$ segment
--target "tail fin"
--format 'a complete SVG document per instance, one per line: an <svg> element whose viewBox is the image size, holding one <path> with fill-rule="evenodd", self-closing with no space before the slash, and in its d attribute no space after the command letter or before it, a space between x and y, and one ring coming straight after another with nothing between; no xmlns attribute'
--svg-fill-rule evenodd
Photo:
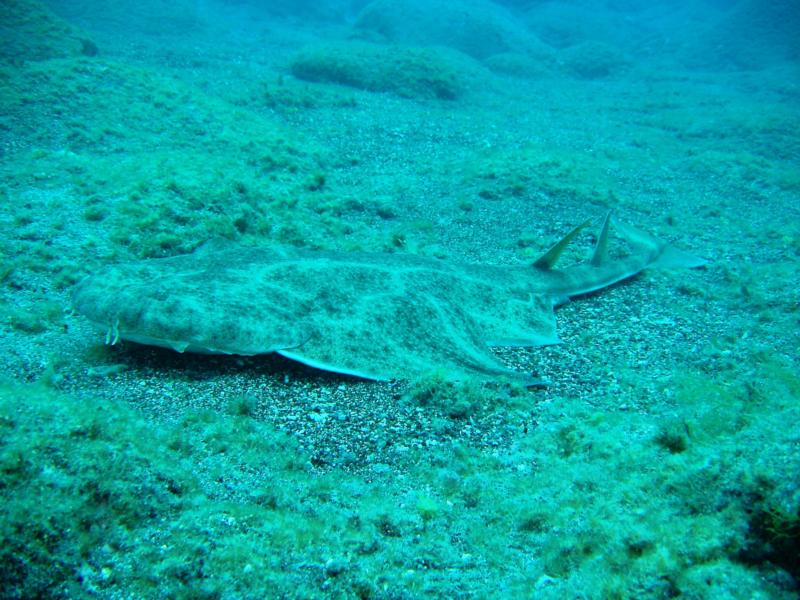
<svg viewBox="0 0 800 600"><path fill-rule="evenodd" d="M701 258L677 249L658 239L630 226L614 222L615 233L629 244L631 250L629 254L612 258L608 257L607 249L609 241L610 215L606 214L591 258L587 261L562 269L554 269L557 260L567 246L589 222L585 222L571 231L533 263L533 267L541 271L548 282L548 292L559 301L570 297L595 291L633 276L647 268L693 268L705 265L706 261Z"/></svg>
<svg viewBox="0 0 800 600"><path fill-rule="evenodd" d="M598 237L592 257L590 262L592 266L599 266L605 262L607 258L608 238L611 212L609 211L604 218L601 231Z"/></svg>
<svg viewBox="0 0 800 600"><path fill-rule="evenodd" d="M672 269L677 268L696 268L706 265L708 261L692 254L678 249L652 236L629 225L615 222L615 227L621 237L627 241L635 248L643 248L649 250L653 257L648 267Z"/></svg>
<svg viewBox="0 0 800 600"><path fill-rule="evenodd" d="M646 267L667 268L696 268L708 264L706 260L687 252L678 249L648 234L629 225L615 221L614 228L619 237L625 240L636 253L645 257ZM544 270L552 270L563 252L573 240L591 222L590 218L574 228L536 260L532 266ZM593 267L602 267L608 263L608 244L611 219L610 211L604 218L591 259L587 263Z"/></svg>
<svg viewBox="0 0 800 600"><path fill-rule="evenodd" d="M574 228L549 249L532 264L535 267L548 270L554 267L562 253L571 242L580 232L584 228L591 223L591 219L588 219Z"/></svg>

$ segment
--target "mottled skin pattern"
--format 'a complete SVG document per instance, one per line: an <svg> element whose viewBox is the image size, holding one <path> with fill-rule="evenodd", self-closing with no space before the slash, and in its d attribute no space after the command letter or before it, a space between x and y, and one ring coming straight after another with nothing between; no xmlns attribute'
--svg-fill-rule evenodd
<svg viewBox="0 0 800 600"><path fill-rule="evenodd" d="M633 275L650 265L694 267L703 262L629 228L622 228L631 253L610 261L596 252L591 262L560 270L551 268L563 247L531 265L509 267L460 264L406 254L337 253L210 244L189 255L110 266L77 285L73 298L76 309L109 332L107 339L111 344L121 339L193 352L253 355L275 352L317 368L379 380L414 377L436 369L450 377L509 375L525 379L525 375L506 369L490 351L489 346L536 346L558 342L553 307L570 296L596 290ZM603 254L607 235L606 226L601 236Z"/></svg>

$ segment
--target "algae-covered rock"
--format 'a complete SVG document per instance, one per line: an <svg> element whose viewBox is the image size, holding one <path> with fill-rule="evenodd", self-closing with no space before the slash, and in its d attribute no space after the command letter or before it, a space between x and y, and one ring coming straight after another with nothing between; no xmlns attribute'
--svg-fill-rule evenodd
<svg viewBox="0 0 800 600"><path fill-rule="evenodd" d="M19 151L7 154L0 169L10 190L21 193L31 185L43 190L67 185L77 199L76 211L118 250L126 247L136 255L153 256L185 252L208 238L268 235L290 243L315 237L308 231L320 232L319 214L299 207L305 197L319 198L322 193L324 149L268 116L233 106L158 71L98 58L49 60L0 70L4 86L2 97L6 133L18 141ZM289 223L292 229L284 232L278 223Z"/></svg>
<svg viewBox="0 0 800 600"><path fill-rule="evenodd" d="M800 5L794 0L782 0L767 2L756 0L743 0L734 6L714 24L690 41L686 49L685 60L692 64L707 67L717 66L754 69L782 61L796 61L800 56Z"/></svg>
<svg viewBox="0 0 800 600"><path fill-rule="evenodd" d="M291 70L296 77L310 81L336 83L369 91L388 92L407 98L429 98L454 99L461 93L463 62L440 50L425 48L412 48L397 46L386 46L361 42L339 42L309 48L300 52L292 61Z"/></svg>
<svg viewBox="0 0 800 600"><path fill-rule="evenodd" d="M0 63L20 64L25 62L84 55L92 56L98 53L97 47L82 31L58 17L36 0L4 0L0 5Z"/></svg>
<svg viewBox="0 0 800 600"><path fill-rule="evenodd" d="M574 2L548 1L535 4L520 18L538 38L554 48L565 48L589 41L597 41L619 46L635 43L649 35L641 20L629 18L622 10L612 10L597 3L590 8Z"/></svg>
<svg viewBox="0 0 800 600"><path fill-rule="evenodd" d="M567 71L578 77L586 79L594 79L607 77L619 74L627 67L628 62L622 53L616 48L603 42L587 41L564 50L562 54L563 64Z"/></svg>
<svg viewBox="0 0 800 600"><path fill-rule="evenodd" d="M516 21L510 13L493 3L483 0L432 0L424 3L413 0L376 0L362 10L356 21L356 28L376 34L396 43L424 46L445 46L458 50L479 60L504 52L520 52L546 56L550 54L545 46Z"/></svg>
<svg viewBox="0 0 800 600"><path fill-rule="evenodd" d="M532 142L518 149L510 150L485 149L458 167L466 179L465 184L474 186L478 196L484 200L499 200L510 197L522 197L536 190L550 194L577 197L603 202L608 200L616 182L608 173L606 159L589 153L577 153L572 149L536 143Z"/></svg>
<svg viewBox="0 0 800 600"><path fill-rule="evenodd" d="M109 584L113 552L139 544L136 533L171 517L184 506L185 497L194 491L193 475L174 461L163 457L164 435L120 402L101 404L94 400L82 401L55 393L44 386L10 386L2 384L0 388L0 471L2 478L0 497L4 507L0 527L0 595L5 598L66 597L85 597L88 581Z"/></svg>

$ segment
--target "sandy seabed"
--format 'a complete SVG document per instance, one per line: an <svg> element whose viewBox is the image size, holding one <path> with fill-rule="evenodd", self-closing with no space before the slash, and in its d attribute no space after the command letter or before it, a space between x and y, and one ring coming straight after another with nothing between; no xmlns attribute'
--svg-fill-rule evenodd
<svg viewBox="0 0 800 600"><path fill-rule="evenodd" d="M199 598L454 598L795 598L800 554L798 304L800 118L797 64L785 60L745 67L688 65L674 49L586 47L474 57L464 49L386 41L334 20L213 11L159 21L158 6L130 14L130 32L118 34L126 15L99 16L84 2L68 10L27 2L9 3L8 49L2 65L0 288L3 385L0 391L0 597ZM352 251L412 252L457 261L510 264L533 260L572 225L607 212L709 260L705 269L650 272L557 309L561 346L496 350L503 363L551 382L546 388L526 389L508 383L448 382L436 371L415 381L367 382L308 369L280 358L199 356L128 344L104 346L104 334L70 310L70 288L81 278L112 262L181 254L216 236L247 244L281 244ZM581 261L592 251L589 235L564 260Z"/></svg>

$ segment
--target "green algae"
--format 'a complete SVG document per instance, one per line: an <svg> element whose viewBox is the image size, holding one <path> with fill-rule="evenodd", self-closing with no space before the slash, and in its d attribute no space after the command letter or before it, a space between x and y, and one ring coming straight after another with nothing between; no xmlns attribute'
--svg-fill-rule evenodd
<svg viewBox="0 0 800 600"><path fill-rule="evenodd" d="M16 330L27 333L39 333L51 329L56 329L64 325L64 313L63 308L59 303L42 298L29 308L8 305L4 302L0 302L5 314L5 322Z"/></svg>
<svg viewBox="0 0 800 600"><path fill-rule="evenodd" d="M101 581L109 564L100 556L127 551L136 545L135 531L146 523L167 517L182 504L181 496L194 484L180 470L155 458L153 449L145 443L158 438L125 407L82 403L59 396L40 386L4 387L0 393L3 433L0 460L3 477L2 497L6 512L0 533L2 588L12 596L71 595L79 591L80 571L86 569L85 560L90 559L94 576Z"/></svg>
<svg viewBox="0 0 800 600"><path fill-rule="evenodd" d="M155 425L123 402L100 402L87 395L74 396L37 385L3 387L0 396L2 498L9 517L3 521L0 567L4 585L21 595L89 592L107 596L117 593L239 597L269 593L380 596L394 593L456 595L479 589L487 577L513 594L536 588L543 597L559 597L581 590L593 597L626 597L646 590L647 597L666 597L692 590L701 572L721 587L730 575L754 593L766 585L757 574L786 561L796 531L786 499L798 472L786 472L785 445L764 448L759 442L766 415L783 419L774 407L796 399L797 379L784 370L785 386L753 405L744 387L737 391L697 373L683 375L675 399L688 415L687 444L679 453L652 440L658 430L672 427L672 418L594 411L567 401L536 409L540 427L520 434L511 448L492 453L457 440L408 451L402 461L407 475L395 478L391 470L352 474L339 469L318 471L295 439L254 417L253 398L234 399L226 412L187 408L169 423ZM525 418L524 401L512 398L498 405ZM762 417L739 418L743 409ZM459 578L445 576L455 568Z"/></svg>
<svg viewBox="0 0 800 600"><path fill-rule="evenodd" d="M31 0L6 0L0 6L0 26L3 42L0 46L0 63L20 65L25 62L84 55L95 55L98 49L87 34L74 25L63 20L48 9L44 4Z"/></svg>
<svg viewBox="0 0 800 600"><path fill-rule="evenodd" d="M775 389L766 405L753 408L744 385L737 389L695 374L686 374L677 397L687 414L696 413L687 428L679 424L680 442L659 443L650 432L673 432L676 424L672 416L654 421L643 415L586 413L586 409L564 402L550 408L559 418L538 417L548 425L520 439L516 455L492 459L463 451L450 457L441 489L454 511L491 511L493 524L487 531L462 513L459 519L468 539L501 562L518 559L507 546L518 547L540 558L535 568L528 568L528 585L541 587L541 597L560 597L580 590L592 597L629 597L638 593L657 598L692 592L699 573L705 573L715 589L725 589L727 578L734 577L753 594L762 589L759 576L748 569L770 569L770 558L787 548L778 544L759 554L750 551L753 544L753 507L762 505L762 498L772 498L771 504L790 491L797 480L797 464L787 473L783 466L788 446L779 443L767 450L758 441L765 431L777 431L776 425L759 421L752 412L757 410L762 420L767 414L785 415L786 402L796 397L794 377L780 393ZM778 527L793 532L791 520L780 517ZM498 529L504 531L503 548L492 539ZM771 592L781 597L777 587Z"/></svg>
<svg viewBox="0 0 800 600"><path fill-rule="evenodd" d="M612 191L616 186L607 165L608 157L600 158L589 154L577 155L574 151L556 146L536 143L529 143L520 148L510 151L506 149L490 149L481 151L460 167L468 185L477 186L477 196L485 200L499 200L511 196L523 197L535 192L571 196L607 203L615 202Z"/></svg>
<svg viewBox="0 0 800 600"><path fill-rule="evenodd" d="M164 253L161 240L152 248L138 244L130 236L150 233L157 238L169 231L186 240L199 240L216 235L236 235L237 227L255 232L268 230L271 224L265 220L273 207L295 203L298 191L319 192L322 149L303 141L281 125L209 97L203 97L174 78L164 77L146 69L108 61L80 59L41 63L8 73L11 93L7 99L8 110L17 117L15 134L35 147L8 164L11 185L24 186L34 181L46 188L53 172L66 173L66 184L87 201L88 221L106 221L112 237L142 255ZM66 131L53 130L52 123L66 119Z"/></svg>
<svg viewBox="0 0 800 600"><path fill-rule="evenodd" d="M418 378L411 383L406 394L406 399L422 407L440 412L453 419L464 419L474 415L480 411L486 410L492 403L493 399L491 392L482 381L470 380L455 382L447 378L445 372L434 372L428 375Z"/></svg>
<svg viewBox="0 0 800 600"><path fill-rule="evenodd" d="M197 92L176 78L162 75L149 69L106 60L79 58L45 61L2 71L9 86L4 86L3 105L12 117L9 134L25 143L4 162L5 192L19 219L24 218L25 206L40 206L45 189L71 199L45 210L48 227L65 227L75 219L58 207L70 203L82 204L85 248L111 246L106 255L150 257L186 252L213 237L277 240L284 243L323 246L359 227L346 217L351 210L335 191L330 191L326 179L327 151L272 119ZM64 270L64 283L74 282L87 265L77 266L77 256L40 257L32 249L44 223L39 218L23 225L3 242L7 254L24 256L16 266L18 272L33 269ZM39 191L33 199L27 191L33 186Z"/></svg>
<svg viewBox="0 0 800 600"><path fill-rule="evenodd" d="M0 394L3 435L0 453L4 485L1 491L8 517L2 522L0 568L4 589L17 596L47 595L112 594L116 591L142 596L242 597L277 593L311 595L321 591L372 596L400 586L407 590L458 590L435 574L465 561L450 545L446 531L455 526L452 513L439 502L436 490L412 492L384 477L373 483L340 473L315 473L294 439L248 417L222 415L206 410L190 410L174 424L155 427L122 403L101 404L89 398L76 398L39 386L5 386Z"/></svg>

